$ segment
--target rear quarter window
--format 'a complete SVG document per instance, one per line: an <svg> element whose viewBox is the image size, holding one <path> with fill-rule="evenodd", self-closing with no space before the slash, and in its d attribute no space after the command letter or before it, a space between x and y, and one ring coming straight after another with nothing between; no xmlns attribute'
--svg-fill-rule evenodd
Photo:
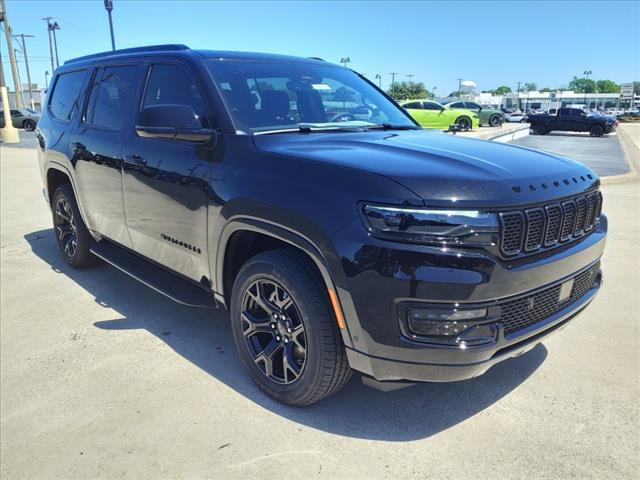
<svg viewBox="0 0 640 480"><path fill-rule="evenodd" d="M79 100L82 85L86 74L86 70L80 70L59 75L55 83L49 104L49 111L54 118L64 121L70 121L73 111Z"/></svg>

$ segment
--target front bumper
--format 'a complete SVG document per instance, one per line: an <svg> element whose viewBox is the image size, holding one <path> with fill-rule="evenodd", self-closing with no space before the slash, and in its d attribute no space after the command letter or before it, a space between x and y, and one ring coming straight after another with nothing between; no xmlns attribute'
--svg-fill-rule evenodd
<svg viewBox="0 0 640 480"><path fill-rule="evenodd" d="M368 237L365 243L358 246L347 239L354 238L359 225L354 224L337 233L333 239L339 253L345 276L337 285L348 328L347 354L352 368L379 381L427 381L442 382L469 379L482 374L498 362L520 355L533 348L549 335L562 328L590 303L599 289L601 282L601 271L597 272L594 283L578 298L546 317L514 332L506 332L499 323L496 340L490 344L461 347L429 344L412 340L403 327L397 306L405 302L467 307L508 302L560 284L597 265L605 247L607 224L605 215L590 235L572 243L532 256L511 260L499 259L484 251L453 250L444 251L435 247L401 245Z"/></svg>

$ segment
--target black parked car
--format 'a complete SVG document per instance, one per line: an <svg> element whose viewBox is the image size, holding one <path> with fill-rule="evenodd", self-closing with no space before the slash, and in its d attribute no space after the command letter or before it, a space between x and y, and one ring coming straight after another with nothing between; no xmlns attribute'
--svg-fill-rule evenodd
<svg viewBox="0 0 640 480"><path fill-rule="evenodd" d="M615 119L602 115L588 113L581 109L575 108L560 108L556 115L546 114L530 114L528 117L531 128L535 134L542 135L555 131L589 132L591 136L598 137L610 133L615 129L617 122Z"/></svg>
<svg viewBox="0 0 640 480"><path fill-rule="evenodd" d="M301 405L313 403L343 387L354 369L379 388L393 388L398 382L453 381L476 377L500 361L522 354L565 325L593 299L601 283L600 262L607 229L597 175L577 162L517 147L423 131L401 108L362 75L320 60L271 55L192 50L177 44L104 53L72 60L56 71L36 137L45 193L52 209L55 237L66 262L77 268L92 266L97 256L178 302L196 307L229 309L235 344L250 375L265 392L283 402Z"/></svg>

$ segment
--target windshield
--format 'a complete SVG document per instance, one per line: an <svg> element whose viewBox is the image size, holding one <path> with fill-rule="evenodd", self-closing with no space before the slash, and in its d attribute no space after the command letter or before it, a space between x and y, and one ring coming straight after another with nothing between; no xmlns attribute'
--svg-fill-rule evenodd
<svg viewBox="0 0 640 480"><path fill-rule="evenodd" d="M336 66L305 62L216 60L204 60L215 81L232 116L237 129L249 133L263 133L304 127L321 129L362 128L378 125L406 127L416 126L405 114L373 87L350 70Z"/></svg>

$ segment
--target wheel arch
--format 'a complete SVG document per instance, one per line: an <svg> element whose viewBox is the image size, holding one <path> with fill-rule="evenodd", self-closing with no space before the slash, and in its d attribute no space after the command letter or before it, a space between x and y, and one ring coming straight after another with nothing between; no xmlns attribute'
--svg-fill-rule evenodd
<svg viewBox="0 0 640 480"><path fill-rule="evenodd" d="M48 162L45 167L45 180L46 182L45 191L48 203L51 204L52 197L55 190L58 186L64 183L68 183L70 184L83 221L87 224L86 219L86 214L81 201L78 195L75 183L73 177L70 172L65 166L55 162Z"/></svg>
<svg viewBox="0 0 640 480"><path fill-rule="evenodd" d="M215 288L217 300L229 307L233 281L243 264L251 257L261 252L276 248L293 247L301 252L312 261L321 276L331 300L339 324L345 320L344 309L341 305L337 293L337 289L329 270L328 264L321 250L309 239L303 235L287 228L268 221L245 217L240 217L229 220L221 232L215 259ZM341 329L343 340L346 346L352 346L347 327Z"/></svg>

